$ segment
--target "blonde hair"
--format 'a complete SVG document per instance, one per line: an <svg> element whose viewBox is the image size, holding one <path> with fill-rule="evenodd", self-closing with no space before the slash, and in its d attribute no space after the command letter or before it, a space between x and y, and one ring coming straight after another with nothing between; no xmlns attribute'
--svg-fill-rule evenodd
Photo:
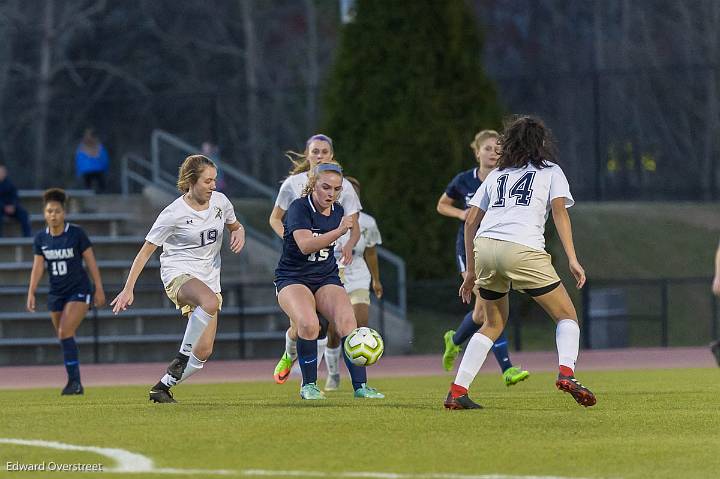
<svg viewBox="0 0 720 479"><path fill-rule="evenodd" d="M482 130L477 133L474 138L470 145L474 152L479 151L481 145L486 139L490 138L494 138L499 139L500 135L496 130Z"/></svg>
<svg viewBox="0 0 720 479"><path fill-rule="evenodd" d="M316 140L325 142L329 144L331 152L334 158L334 151L332 139L324 134L317 134L310 137L306 142L306 147L303 153L299 153L291 150L286 151L286 157L290 160L293 165L289 172L289 175L293 175L309 171L310 167L309 161L307 157L309 152L309 147L311 142Z"/></svg>
<svg viewBox="0 0 720 479"><path fill-rule="evenodd" d="M199 177L206 167L212 167L217 169L215 163L204 155L189 155L183 162L179 169L177 183L177 189L186 194L194 183L198 182Z"/></svg>
<svg viewBox="0 0 720 479"><path fill-rule="evenodd" d="M310 171L308 175L308 181L303 190L301 196L303 197L308 196L312 193L321 173L326 172L333 172L339 174L343 178L342 168L337 161L331 160L333 161L327 161L320 164ZM340 171L338 171L335 169L327 169L319 168L323 165L336 165Z"/></svg>

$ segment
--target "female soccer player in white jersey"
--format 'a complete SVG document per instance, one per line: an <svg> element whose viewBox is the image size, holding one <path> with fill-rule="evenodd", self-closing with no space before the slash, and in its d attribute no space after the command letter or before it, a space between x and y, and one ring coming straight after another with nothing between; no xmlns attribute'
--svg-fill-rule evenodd
<svg viewBox="0 0 720 479"><path fill-rule="evenodd" d="M370 287L379 300L383 294L383 289L380 279L378 259L376 246L382 243L381 236L375 218L361 211L359 219L360 238L352 251L354 258L351 264L346 266L340 264L340 276L346 291L349 295L358 327L368 326L369 319L370 293ZM340 337L331 326L328 332L328 343L326 353L326 362L328 374L324 389L327 391L338 390L340 378L339 369L339 360L341 353L341 346ZM345 179L351 183L356 193L360 197L360 185L358 180L346 175ZM337 241L336 248L342 248L349 239L351 232L347 232Z"/></svg>
<svg viewBox="0 0 720 479"><path fill-rule="evenodd" d="M295 199L300 198L308 180L308 172L319 163L334 162L334 154L332 140L325 135L317 134L307 139L304 153L287 152L294 165L288 177L283 181L274 206L269 219L269 223L275 232L281 239L284 235L283 219L290 205ZM277 384L283 384L289 377L292 366L297 357L297 330L291 317L290 326L286 333L286 348L274 371L274 378ZM362 208L359 200L350 184L343 178L343 190L338 200L343 207L346 216L351 216L357 224L359 212ZM352 249L357 242L360 234L357 229L352 229L351 237L342 250L341 263L349 265L352 261ZM318 340L318 362L321 362L328 339L324 337Z"/></svg>
<svg viewBox="0 0 720 479"><path fill-rule="evenodd" d="M298 327L297 355L303 378L300 395L303 400L321 400L326 398L316 385L318 360L317 337L321 333L317 311L334 323L336 332L345 339L357 326L350 300L340 280L334 253L334 247L337 239L353 227L354 219L345 215L342 205L335 203L343 185L342 169L336 164L320 164L313 169L302 197L292 201L285 217L282 255L275 272L275 283L279 305ZM350 372L355 398L384 399L383 394L367 385L366 368L357 366L344 354L345 363Z"/></svg>
<svg viewBox="0 0 720 479"><path fill-rule="evenodd" d="M526 292L538 302L557 324L556 338L559 360L559 373L556 383L557 388L570 394L580 404L587 407L596 404L595 395L574 378L575 364L578 356L580 332L575 309L551 262L550 255L544 251L544 227L548 213L551 212L572 273L580 289L585 283L585 273L575 254L570 221L566 208L574 204L567 180L561 168L554 161L556 154L551 134L540 119L528 116L520 116L509 121L500 140L501 151L497 169L489 174L470 202L471 208L467 216L465 230L466 259L468 271L475 271L475 276L467 275L459 291L464 302L469 303L475 286L484 300L485 321L478 332L471 338L444 404L447 409L476 409L481 407L468 397L468 388L484 362L494 342L503 331L508 317L508 294L510 287Z"/></svg>
<svg viewBox="0 0 720 479"><path fill-rule="evenodd" d="M221 261L220 254L224 227L231 231L230 248L235 253L239 253L245 242L244 228L236 219L233 206L225 195L216 191L217 168L211 160L201 155L191 155L186 158L179 170L177 187L183 194L161 212L147 235L146 240L133 262L124 288L111 303L115 314L127 309L133 302L133 289L142 269L158 246L162 246L160 274L168 296L188 319L186 330L178 354L168 367L166 373L150 392L150 400L162 403L175 402L169 389L201 369L212 351L217 325L217 314L222 305L220 278Z"/></svg>

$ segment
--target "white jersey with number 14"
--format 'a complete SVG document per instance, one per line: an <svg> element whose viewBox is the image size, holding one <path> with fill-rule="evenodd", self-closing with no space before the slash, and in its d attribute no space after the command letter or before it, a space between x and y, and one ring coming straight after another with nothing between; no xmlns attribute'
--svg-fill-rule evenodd
<svg viewBox="0 0 720 479"><path fill-rule="evenodd" d="M488 175L468 204L478 207L486 212L476 234L478 236L513 242L543 251L545 246L544 229L553 199L563 197L566 209L575 204L567 180L561 168L552 162L547 162L547 167L539 169L530 164L523 168L515 168L495 169Z"/></svg>
<svg viewBox="0 0 720 479"><path fill-rule="evenodd" d="M225 224L231 224L237 221L232 204L224 194L214 191L211 196L208 210L198 211L191 208L181 196L163 210L156 220L146 237L147 241L163 248L163 252L160 257L161 267L160 274L163 282L166 287L173 279L182 274L189 274L203 282L215 292L220 292L220 271L221 263L220 252Z"/></svg>

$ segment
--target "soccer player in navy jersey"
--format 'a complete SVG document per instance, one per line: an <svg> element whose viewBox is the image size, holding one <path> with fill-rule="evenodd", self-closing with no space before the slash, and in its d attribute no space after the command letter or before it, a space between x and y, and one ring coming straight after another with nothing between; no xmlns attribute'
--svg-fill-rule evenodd
<svg viewBox="0 0 720 479"><path fill-rule="evenodd" d="M460 223L456 239L456 263L463 280L467 274L474 275L467 271L465 257L464 230L465 221L469 207L468 203L487 176L496 167L498 156L496 150L499 134L493 130L483 130L478 132L470 145L474 152L478 166L460 173L454 177L438 201L437 210L442 215L459 219ZM461 345L475 334L483 323L484 317L481 298L476 298L474 309L466 314L457 330L449 330L444 335L445 350L443 357L443 367L450 372L461 349ZM512 365L509 355L507 338L504 333L497 339L492 350L501 369L506 386L510 386L524 380L529 376L529 372ZM462 209L453 205L455 201L462 205Z"/></svg>
<svg viewBox="0 0 720 479"><path fill-rule="evenodd" d="M65 208L66 194L62 189L52 188L44 192L44 214L47 225L46 229L35 236L33 248L34 258L29 285L26 308L35 313L36 307L35 292L46 267L49 272L50 289L48 295L48 308L55 331L61 343L68 381L61 394L66 395L76 395L85 393L80 378L78 350L75 339L75 333L88 311L90 303L94 296L94 306L99 307L105 304L105 296L99 269L92 248L92 244L83 230L78 226L65 222ZM88 276L83 267L83 259L87 266L95 287L94 295Z"/></svg>
<svg viewBox="0 0 720 479"><path fill-rule="evenodd" d="M275 272L275 283L279 305L296 326L298 331L297 354L303 378L300 395L303 400L321 400L326 398L317 386L318 337L321 333L317 312L334 322L336 331L344 340L357 326L351 303L339 277L334 251L335 241L353 227L354 221L353 217L345 217L343 207L336 201L342 190L343 179L342 170L338 164L319 164L312 169L302 196L291 203L283 220L283 252ZM368 386L365 368L355 366L344 353L344 359L350 373L355 397L366 398L384 398L383 394Z"/></svg>

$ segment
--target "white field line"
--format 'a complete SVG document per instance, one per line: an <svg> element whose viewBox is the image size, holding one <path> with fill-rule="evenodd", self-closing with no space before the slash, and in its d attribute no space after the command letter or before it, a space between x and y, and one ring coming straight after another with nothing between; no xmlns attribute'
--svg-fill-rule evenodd
<svg viewBox="0 0 720 479"><path fill-rule="evenodd" d="M289 470L266 470L260 469L226 470L156 468L153 460L145 456L120 449L89 446L80 446L51 441L0 438L0 444L7 444L63 450L91 452L105 457L115 462L116 466L112 468L105 468L103 472L123 473L168 474L198 474L244 476L257 477L291 477L324 478L369 479L569 479L559 476L553 476L501 475L497 474L483 475L473 475L446 473L417 473L353 472L332 472Z"/></svg>

